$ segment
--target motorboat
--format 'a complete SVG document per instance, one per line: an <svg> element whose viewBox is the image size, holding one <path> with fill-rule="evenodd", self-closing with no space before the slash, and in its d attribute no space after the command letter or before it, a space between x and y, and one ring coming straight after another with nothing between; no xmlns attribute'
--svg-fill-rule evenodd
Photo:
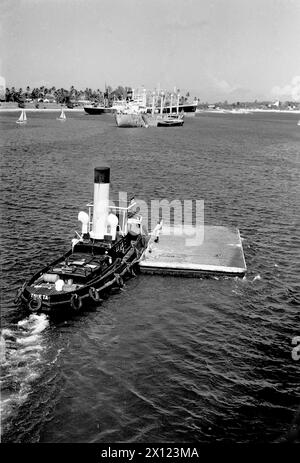
<svg viewBox="0 0 300 463"><path fill-rule="evenodd" d="M182 114L178 114L180 115L171 115L164 117L157 122L157 127L174 127L183 126L184 122L184 118Z"/></svg>

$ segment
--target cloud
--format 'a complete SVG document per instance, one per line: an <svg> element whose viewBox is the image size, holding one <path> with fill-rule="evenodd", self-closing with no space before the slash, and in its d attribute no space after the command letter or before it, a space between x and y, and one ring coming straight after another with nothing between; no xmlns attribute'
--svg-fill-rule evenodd
<svg viewBox="0 0 300 463"><path fill-rule="evenodd" d="M169 29L177 31L192 31L199 30L205 27L209 24L207 21L203 20L194 20L190 21L186 19L182 18L178 19L171 19L167 21L166 27Z"/></svg>
<svg viewBox="0 0 300 463"><path fill-rule="evenodd" d="M210 93L214 94L216 99L225 99L229 101L249 101L254 98L257 98L257 96L253 90L242 86L239 84L232 84L223 79L219 79L211 76L210 81Z"/></svg>
<svg viewBox="0 0 300 463"><path fill-rule="evenodd" d="M282 87L278 86L274 86L271 90L271 95L277 99L283 99L287 100L300 101L300 75L292 77L291 83L289 83Z"/></svg>
<svg viewBox="0 0 300 463"><path fill-rule="evenodd" d="M221 92L226 94L230 94L234 92L238 87L230 85L227 81L223 80L219 80L215 78L213 78L213 82L216 89Z"/></svg>
<svg viewBox="0 0 300 463"><path fill-rule="evenodd" d="M47 88L51 88L53 84L52 84L49 82L42 79L43 80L35 81L33 82L31 86L33 88L39 88L43 86Z"/></svg>
<svg viewBox="0 0 300 463"><path fill-rule="evenodd" d="M25 6L32 5L45 5L45 3L68 3L72 6L72 3L79 2L83 2L83 0L21 0L21 5L27 7ZM20 1L18 0L17 0L18 2Z"/></svg>

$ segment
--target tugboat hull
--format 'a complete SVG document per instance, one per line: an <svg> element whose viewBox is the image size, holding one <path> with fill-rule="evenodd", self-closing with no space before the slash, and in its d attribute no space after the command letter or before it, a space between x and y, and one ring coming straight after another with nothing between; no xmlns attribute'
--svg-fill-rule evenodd
<svg viewBox="0 0 300 463"><path fill-rule="evenodd" d="M146 238L141 235L136 237L128 235L119 241L104 254L102 246L89 243L80 244L33 276L29 282L22 287L15 299L15 303L21 303L32 313L45 313L54 317L58 317L77 313L94 303L100 303L103 296L113 287L118 288L123 287L123 280L133 274L146 245ZM60 280L69 280L70 285L65 283L59 292L55 287L54 280Z"/></svg>

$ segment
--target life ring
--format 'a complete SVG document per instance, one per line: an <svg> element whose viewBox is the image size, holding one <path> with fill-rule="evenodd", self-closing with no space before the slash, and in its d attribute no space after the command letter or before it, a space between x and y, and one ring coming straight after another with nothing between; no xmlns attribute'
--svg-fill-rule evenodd
<svg viewBox="0 0 300 463"><path fill-rule="evenodd" d="M22 287L18 289L16 293L16 297L14 299L14 303L17 304L19 303L21 296L26 286L26 283L23 283Z"/></svg>
<svg viewBox="0 0 300 463"><path fill-rule="evenodd" d="M36 299L32 298L29 302L29 310L36 313L37 312L41 309L42 304L42 300L40 298Z"/></svg>
<svg viewBox="0 0 300 463"><path fill-rule="evenodd" d="M70 301L71 307L76 311L78 311L82 306L82 301L79 295L77 294L73 294Z"/></svg>
<svg viewBox="0 0 300 463"><path fill-rule="evenodd" d="M114 275L116 279L116 281L119 287L123 287L124 285L123 279L122 278L119 274L115 273Z"/></svg>
<svg viewBox="0 0 300 463"><path fill-rule="evenodd" d="M98 292L94 287L90 287L89 290L89 294L92 299L97 302L98 300L99 302L100 297Z"/></svg>

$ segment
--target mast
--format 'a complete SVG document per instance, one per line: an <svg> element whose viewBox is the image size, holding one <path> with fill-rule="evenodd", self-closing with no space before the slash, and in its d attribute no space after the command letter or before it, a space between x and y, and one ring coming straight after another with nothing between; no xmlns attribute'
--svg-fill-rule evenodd
<svg viewBox="0 0 300 463"><path fill-rule="evenodd" d="M161 109L160 107L161 111L161 116L163 113L163 106L164 92L161 92Z"/></svg>
<svg viewBox="0 0 300 463"><path fill-rule="evenodd" d="M152 115L154 115L155 107L155 92L153 92L152 95Z"/></svg>

